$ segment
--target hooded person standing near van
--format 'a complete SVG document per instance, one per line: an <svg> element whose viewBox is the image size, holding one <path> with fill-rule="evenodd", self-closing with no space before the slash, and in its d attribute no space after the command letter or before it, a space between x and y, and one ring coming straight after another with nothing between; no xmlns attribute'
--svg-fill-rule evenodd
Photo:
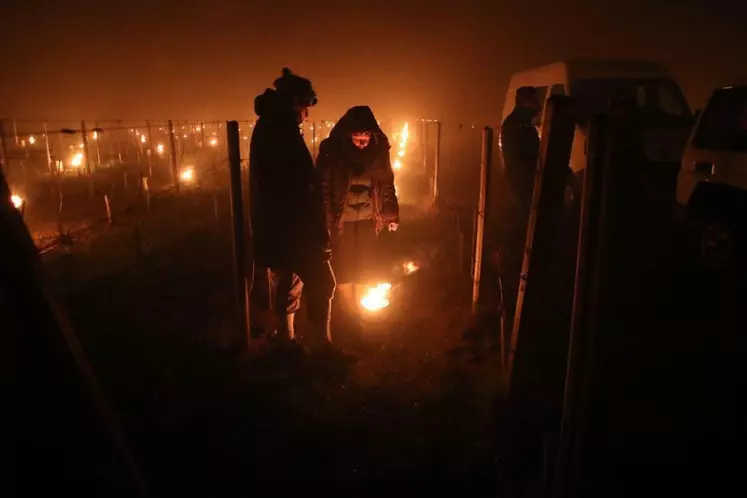
<svg viewBox="0 0 747 498"><path fill-rule="evenodd" d="M294 314L300 309L301 290L305 288L309 321L314 327L310 338L315 346L326 347L330 345L330 308L335 286L335 279L329 262L331 255L329 235L325 222L321 193L316 177L313 160L298 126L307 118L309 108L317 103L316 95L309 80L293 74L289 69L284 69L281 77L274 81L274 89L269 89L255 98L255 109L258 119L251 139L250 162L251 214L255 264L270 269L274 293L274 310L279 319L278 335L286 344L295 345Z"/></svg>
<svg viewBox="0 0 747 498"><path fill-rule="evenodd" d="M500 139L505 176L511 196L511 202L508 210L511 214L511 228L506 236L504 248L508 251L498 251L496 259L504 260L499 264L506 273L506 289L517 289L522 264L523 252L534 187L540 141L535 119L542 108L535 87L520 87L516 92L514 110L507 116L502 125ZM516 297L512 290L507 296ZM507 307L512 308L512 302Z"/></svg>
<svg viewBox="0 0 747 498"><path fill-rule="evenodd" d="M360 283L376 264L376 235L383 229L396 230L399 222L399 207L394 184L394 176L390 160L390 145L388 139L379 126L371 109L366 106L357 106L348 110L331 131L329 137L321 143L317 166L321 186L327 226L332 234L333 242L333 254L332 263L340 290L344 291L352 284Z"/></svg>
<svg viewBox="0 0 747 498"><path fill-rule="evenodd" d="M539 150L539 134L535 124L535 119L541 109L536 89L532 87L521 87L516 91L515 108L504 121L501 128L501 146L506 177L513 195L523 216L528 216L533 190Z"/></svg>

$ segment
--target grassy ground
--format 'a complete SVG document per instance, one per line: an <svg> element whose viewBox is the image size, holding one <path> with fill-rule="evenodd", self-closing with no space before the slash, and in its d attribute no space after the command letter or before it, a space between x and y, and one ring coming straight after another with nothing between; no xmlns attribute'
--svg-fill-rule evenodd
<svg viewBox="0 0 747 498"><path fill-rule="evenodd" d="M495 417L495 399L501 391L497 356L461 348L462 333L469 325L469 284L437 259L406 280L386 317L365 327L362 337L348 348L359 360L350 370L334 369L311 360L291 365L274 359L237 356L224 350L236 332L233 316L231 245L226 195L220 198L221 218L215 221L212 196L196 195L167 197L143 224L138 238L132 225L116 226L91 239L78 242L65 255L58 251L47 256L47 265L64 298L78 332L126 429L151 485L162 494L219 495L247 494L258 481L319 483L323 480L411 479L425 483L457 479L495 485L497 477L491 440ZM401 255L427 252L421 248L436 245L440 237L435 221L417 217L403 223L392 252Z"/></svg>
<svg viewBox="0 0 747 498"><path fill-rule="evenodd" d="M231 245L227 194L218 197L219 216L216 220L212 194L189 192L182 196L164 195L139 226L123 218L122 223L44 258L153 489L161 495L232 496L251 493L259 486L330 490L329 482L364 483L405 479L419 484L421 493L459 480L463 495L497 494L508 469L503 466L501 385L497 354L464 342L462 333L470 327L468 278L459 275L451 253L443 252L404 282L387 318L367 325L360 341L345 342L359 361L348 370L310 360L290 363L272 357L254 358L225 350L237 333L233 308ZM627 495L652 483L687 486L696 480L729 483L739 445L737 407L743 391L743 283L733 275L711 275L694 268L682 234L663 215L632 243L635 250L620 273L612 319L602 332L593 382L585 459L587 485L607 496ZM447 224L425 216L410 216L392 242L392 257L432 253L452 240ZM357 487L345 493L363 495L371 488ZM530 466L536 472L537 454Z"/></svg>

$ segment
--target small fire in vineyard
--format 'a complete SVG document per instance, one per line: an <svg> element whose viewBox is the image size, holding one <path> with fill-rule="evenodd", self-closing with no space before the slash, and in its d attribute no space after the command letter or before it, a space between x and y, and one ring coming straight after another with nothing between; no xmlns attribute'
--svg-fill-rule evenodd
<svg viewBox="0 0 747 498"><path fill-rule="evenodd" d="M393 286L389 283L380 283L375 286L370 287L360 302L361 306L365 309L371 312L376 312L382 310L390 305L390 292Z"/></svg>

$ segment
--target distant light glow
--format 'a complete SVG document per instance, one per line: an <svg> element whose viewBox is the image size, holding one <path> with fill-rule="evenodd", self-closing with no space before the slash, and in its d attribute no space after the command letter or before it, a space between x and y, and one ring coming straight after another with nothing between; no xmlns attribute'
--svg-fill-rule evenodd
<svg viewBox="0 0 747 498"><path fill-rule="evenodd" d="M36 141L36 140L35 136L31 135L28 138L28 140L29 144L33 145Z"/></svg>
<svg viewBox="0 0 747 498"><path fill-rule="evenodd" d="M165 148L163 144L160 143L156 145L156 150L158 154L163 154Z"/></svg>
<svg viewBox="0 0 747 498"><path fill-rule="evenodd" d="M209 142L210 145L214 147L218 145L218 142L217 138L211 138Z"/></svg>
<svg viewBox="0 0 747 498"><path fill-rule="evenodd" d="M190 182L194 181L195 173L193 168L184 168L180 173L180 177L181 181L186 182Z"/></svg>
<svg viewBox="0 0 747 498"><path fill-rule="evenodd" d="M140 139L141 143L146 143L147 139L146 135L144 134L140 136Z"/></svg>
<svg viewBox="0 0 747 498"><path fill-rule="evenodd" d="M13 205L16 209L21 209L24 203L24 202L23 198L18 195L13 194L10 198Z"/></svg>
<svg viewBox="0 0 747 498"><path fill-rule="evenodd" d="M392 165L393 169L396 170L400 170L402 167L402 163L400 159L395 159L395 160Z"/></svg>

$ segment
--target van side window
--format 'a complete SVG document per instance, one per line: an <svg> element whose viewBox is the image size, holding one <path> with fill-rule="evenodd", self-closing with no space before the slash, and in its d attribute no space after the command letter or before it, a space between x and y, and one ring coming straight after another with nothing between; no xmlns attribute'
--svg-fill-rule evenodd
<svg viewBox="0 0 747 498"><path fill-rule="evenodd" d="M565 95L565 88L563 84L556 84L552 86L550 90L550 94L551 96L556 95L561 95L561 96Z"/></svg>

